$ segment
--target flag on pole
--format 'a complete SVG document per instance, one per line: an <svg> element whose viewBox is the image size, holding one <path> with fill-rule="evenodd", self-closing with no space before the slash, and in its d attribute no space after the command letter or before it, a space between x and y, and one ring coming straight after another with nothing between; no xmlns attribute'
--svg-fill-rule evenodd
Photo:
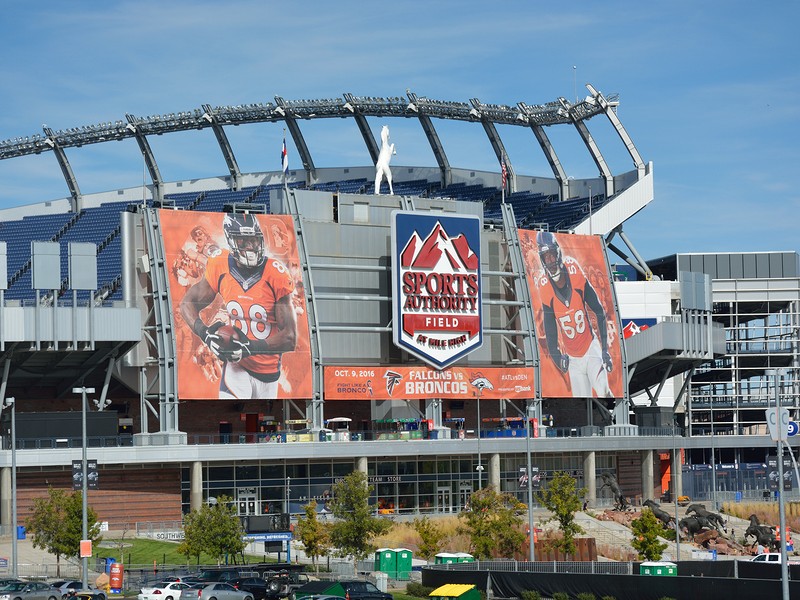
<svg viewBox="0 0 800 600"><path fill-rule="evenodd" d="M505 161L502 161L501 164L502 186L504 190L506 188L507 176L507 170Z"/></svg>
<svg viewBox="0 0 800 600"><path fill-rule="evenodd" d="M282 149L281 154L281 161L282 169L284 176L288 173L288 156L285 136L284 136Z"/></svg>

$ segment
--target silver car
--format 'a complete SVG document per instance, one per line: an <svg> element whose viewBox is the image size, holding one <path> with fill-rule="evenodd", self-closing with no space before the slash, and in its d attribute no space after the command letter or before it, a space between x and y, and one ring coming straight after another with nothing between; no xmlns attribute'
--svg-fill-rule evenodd
<svg viewBox="0 0 800 600"><path fill-rule="evenodd" d="M254 600L252 593L238 590L228 583L220 582L210 582L194 584L187 588L181 590L180 600Z"/></svg>
<svg viewBox="0 0 800 600"><path fill-rule="evenodd" d="M10 583L0 588L0 600L61 600L61 591L57 588L45 583L39 582L28 582L20 581Z"/></svg>

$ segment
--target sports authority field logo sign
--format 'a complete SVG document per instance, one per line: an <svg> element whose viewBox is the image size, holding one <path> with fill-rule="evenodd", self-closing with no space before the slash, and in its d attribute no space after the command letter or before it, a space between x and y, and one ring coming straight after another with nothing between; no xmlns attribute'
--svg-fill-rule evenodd
<svg viewBox="0 0 800 600"><path fill-rule="evenodd" d="M395 211L392 220L393 297L394 303L394 343L437 369L443 369L483 344L482 322L480 258L480 219L475 216L451 216L438 213L426 213Z"/></svg>

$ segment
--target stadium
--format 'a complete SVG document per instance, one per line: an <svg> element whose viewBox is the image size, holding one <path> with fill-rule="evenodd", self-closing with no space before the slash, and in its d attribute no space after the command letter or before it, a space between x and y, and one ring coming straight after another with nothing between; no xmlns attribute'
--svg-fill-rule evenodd
<svg viewBox="0 0 800 600"><path fill-rule="evenodd" d="M618 99L589 87L586 99L499 105L418 97L343 97L201 108L43 132L0 142L3 161L40 153L56 159L69 195L0 212L0 355L2 359L3 451L0 455L0 523L6 531L24 520L49 487L73 487L75 463L89 456L89 502L110 530L143 526L167 536L186 513L219 496L233 497L242 516L298 511L313 498L323 510L333 482L357 468L375 487L373 502L380 514L456 513L468 504L470 493L487 485L525 497L526 488L545 485L553 471L570 471L593 505L612 504L612 493L597 480L612 473L631 502L685 495L709 502L769 496L774 492L775 444L767 432L766 409L778 402L796 412L800 398L800 261L796 252L690 254L643 258L623 226L654 199L653 164L642 159L617 114ZM149 181L141 186L83 195L68 158L85 146L128 140L138 144ZM229 172L195 180L163 181L149 139L190 131L215 136ZM285 127L302 168L242 174L225 128L258 124ZM318 169L301 127L306 120L337 118L356 124L373 163ZM499 167L493 172L451 167L436 126L452 120L468 123L490 143ZM421 126L436 164L390 166L388 129ZM548 131L565 127L578 134L599 174L578 180L566 173ZM517 173L499 132L524 127L550 167L548 173ZM633 164L629 171L613 173L590 128L599 121L610 124ZM250 293L246 305L225 295L235 286ZM259 299L268 272L269 299Z"/></svg>

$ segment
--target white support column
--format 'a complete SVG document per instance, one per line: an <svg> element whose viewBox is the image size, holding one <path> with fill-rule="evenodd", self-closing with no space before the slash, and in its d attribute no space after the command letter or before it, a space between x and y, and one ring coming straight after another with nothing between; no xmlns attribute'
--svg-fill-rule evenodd
<svg viewBox="0 0 800 600"><path fill-rule="evenodd" d="M0 471L0 526L12 528L12 510L11 467L3 467ZM16 535L16 531L12 531L12 535Z"/></svg>
<svg viewBox="0 0 800 600"><path fill-rule="evenodd" d="M654 496L655 495L654 470L654 450L643 450L641 454L642 491L643 501L648 499L657 500Z"/></svg>
<svg viewBox="0 0 800 600"><path fill-rule="evenodd" d="M501 492L500 485L500 455L496 453L489 456L487 481L497 492Z"/></svg>
<svg viewBox="0 0 800 600"><path fill-rule="evenodd" d="M597 488L596 483L596 451L590 451L583 454L583 463L584 483L586 490L586 494L585 498L593 507L596 503Z"/></svg>
<svg viewBox="0 0 800 600"><path fill-rule="evenodd" d="M202 462L198 461L192 462L190 480L190 511L198 510L201 508L203 501L202 491L203 489Z"/></svg>
<svg viewBox="0 0 800 600"><path fill-rule="evenodd" d="M675 488L674 493L676 494L676 498L683 495L682 486L682 470L681 449L677 448L673 456L672 468L674 473Z"/></svg>

